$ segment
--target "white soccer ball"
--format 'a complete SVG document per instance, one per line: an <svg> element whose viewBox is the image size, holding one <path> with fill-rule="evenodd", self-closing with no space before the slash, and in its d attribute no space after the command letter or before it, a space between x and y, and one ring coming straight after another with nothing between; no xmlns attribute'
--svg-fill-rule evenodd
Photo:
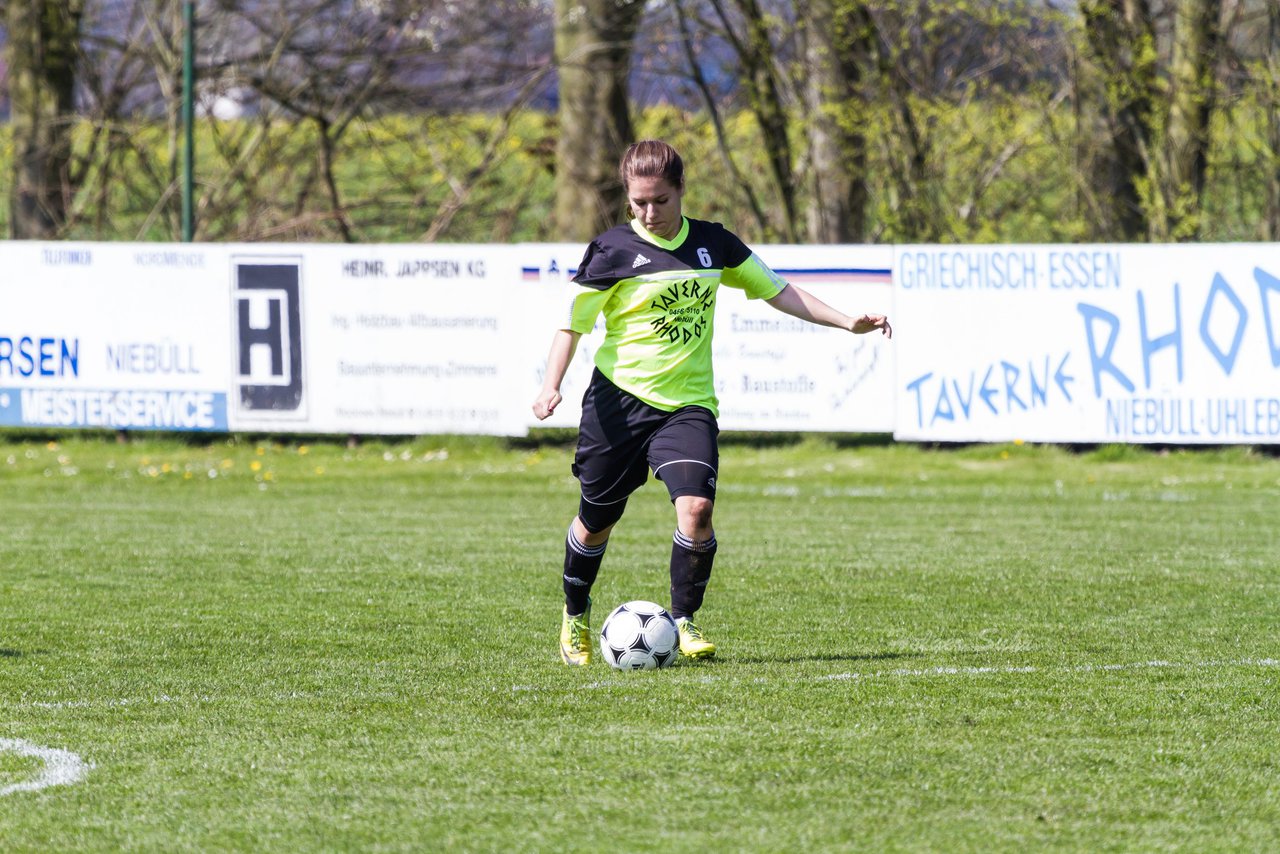
<svg viewBox="0 0 1280 854"><path fill-rule="evenodd" d="M679 633L674 620L664 608L652 602L638 600L625 603L614 609L603 622L600 635L602 655L610 666L620 670L646 670L667 667L678 658Z"/></svg>

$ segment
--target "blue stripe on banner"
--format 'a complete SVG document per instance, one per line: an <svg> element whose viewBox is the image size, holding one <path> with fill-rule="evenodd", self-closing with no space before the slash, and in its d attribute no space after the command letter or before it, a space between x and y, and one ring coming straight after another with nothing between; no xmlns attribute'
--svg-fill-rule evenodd
<svg viewBox="0 0 1280 854"><path fill-rule="evenodd" d="M521 268L521 279L524 281L541 281L543 274L543 269L539 267L530 267L526 266ZM569 279L576 275L578 271L576 267L565 267L563 273L564 276Z"/></svg>
<svg viewBox="0 0 1280 854"><path fill-rule="evenodd" d="M881 276L890 276L892 271L888 268L802 268L788 269L784 268L774 270L780 274L800 274L858 276L872 275Z"/></svg>
<svg viewBox="0 0 1280 854"><path fill-rule="evenodd" d="M892 283L892 271L886 268L783 268L774 271L779 277L791 281L815 283L847 284Z"/></svg>
<svg viewBox="0 0 1280 854"><path fill-rule="evenodd" d="M141 430L192 431L228 431L227 395L221 392L158 390L114 390L67 388L11 388L0 388L0 425Z"/></svg>

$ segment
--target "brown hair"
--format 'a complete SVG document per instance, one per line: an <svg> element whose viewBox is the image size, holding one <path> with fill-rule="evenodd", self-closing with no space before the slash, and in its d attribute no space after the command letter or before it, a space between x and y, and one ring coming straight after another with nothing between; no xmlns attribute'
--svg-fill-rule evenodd
<svg viewBox="0 0 1280 854"><path fill-rule="evenodd" d="M628 187L631 177L661 178L678 190L683 190L684 174L683 162L678 152L671 145L659 140L644 140L630 145L621 159L619 170L624 189Z"/></svg>

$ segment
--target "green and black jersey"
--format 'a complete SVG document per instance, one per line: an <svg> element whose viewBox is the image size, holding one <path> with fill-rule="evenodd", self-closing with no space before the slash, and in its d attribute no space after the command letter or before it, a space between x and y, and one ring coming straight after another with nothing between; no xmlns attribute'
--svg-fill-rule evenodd
<svg viewBox="0 0 1280 854"><path fill-rule="evenodd" d="M786 286L740 239L719 224L685 218L679 233L669 241L652 234L635 220L609 230L590 243L573 281L582 287L574 294L568 329L584 334L592 330L599 314L605 315L605 340L596 355L595 364L611 382L657 409L671 411L694 404L718 414L712 367L712 339L716 293L721 284L743 290L748 298L773 298Z"/></svg>

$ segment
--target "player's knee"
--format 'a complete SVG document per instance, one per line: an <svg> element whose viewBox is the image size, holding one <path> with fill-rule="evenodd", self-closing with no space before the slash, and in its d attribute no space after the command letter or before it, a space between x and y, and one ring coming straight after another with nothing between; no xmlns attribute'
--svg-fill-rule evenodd
<svg viewBox="0 0 1280 854"><path fill-rule="evenodd" d="M714 501L703 496L683 496L676 501L677 516L680 529L687 532L695 531L700 532L711 530Z"/></svg>
<svg viewBox="0 0 1280 854"><path fill-rule="evenodd" d="M587 531L594 535L605 532L620 520L626 507L626 500L604 505L593 504L581 498L580 502L578 518Z"/></svg>

